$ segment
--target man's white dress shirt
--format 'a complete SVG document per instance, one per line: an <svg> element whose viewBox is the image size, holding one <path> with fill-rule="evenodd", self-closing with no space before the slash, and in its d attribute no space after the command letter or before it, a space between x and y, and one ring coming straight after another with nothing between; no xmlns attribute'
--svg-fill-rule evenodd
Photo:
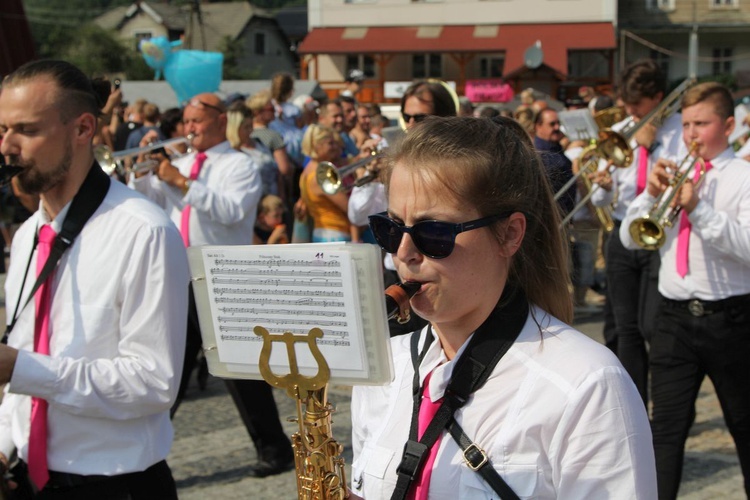
<svg viewBox="0 0 750 500"><path fill-rule="evenodd" d="M159 180L155 175L149 174L133 181L133 187L147 196L165 209L177 227L181 227L181 213L186 204L191 205L190 222L190 246L211 245L248 245L252 243L253 229L257 213L257 206L261 196L261 179L259 168L248 155L232 148L229 142L225 141L205 151L207 158L203 164L198 179L191 183L188 191L183 195L182 190ZM192 153L173 162L183 176L189 177L197 153Z"/></svg>
<svg viewBox="0 0 750 500"><path fill-rule="evenodd" d="M645 408L628 374L609 350L539 309L533 308L519 337L495 368L484 386L472 395L467 404L454 415L471 440L487 452L498 473L521 498L588 498L651 499L656 497L655 469L651 433ZM412 392L413 369L410 353L410 334L391 339L395 373L395 381L384 387L354 387L352 401L353 440L352 491L369 499L389 498L398 479L396 470L408 437L413 405ZM443 433L430 483L429 496L431 500L498 498L479 475L464 464L460 449L451 436ZM442 397L450 379L452 370L468 341L453 360L448 361L437 338L429 348L420 368L420 383L433 370L429 388L432 401ZM420 349L427 331L426 327L421 333Z"/></svg>
<svg viewBox="0 0 750 500"><path fill-rule="evenodd" d="M0 451L9 457L14 448L26 460L30 420L31 395L48 400L48 462L50 470L87 475L111 475L141 471L166 458L171 448L173 433L169 413L178 389L184 353L189 275L186 253L178 231L160 208L118 182L111 182L107 196L59 262L51 287L50 356L34 353L34 299L21 312L7 343L20 351L0 409ZM23 306L36 280L36 251L32 252L36 230L50 220L42 207L18 231L13 239L11 261L6 281L7 313L9 324L19 297ZM70 204L50 223L58 233ZM24 272L31 255L30 270L23 285Z"/></svg>
<svg viewBox="0 0 750 500"><path fill-rule="evenodd" d="M688 218L692 225L689 243L689 272L684 278L680 277L676 268L677 239L680 215L676 220L673 228L666 228L666 241L660 249L661 263L659 274L659 293L672 300L686 300L695 298L703 300L720 300L728 297L750 293L750 163L735 156L732 149L728 148L711 161L712 167L698 190L699 202ZM629 235L629 227L631 222L649 212L656 200L646 190L631 204L620 230L620 238L627 248L640 249Z"/></svg>

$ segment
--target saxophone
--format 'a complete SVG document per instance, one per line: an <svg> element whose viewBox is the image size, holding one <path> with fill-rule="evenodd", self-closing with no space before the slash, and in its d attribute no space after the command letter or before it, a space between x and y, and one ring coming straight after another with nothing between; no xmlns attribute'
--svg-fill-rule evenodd
<svg viewBox="0 0 750 500"><path fill-rule="evenodd" d="M294 451L298 496L299 500L344 500L347 496L344 458L340 456L344 447L333 438L331 414L334 410L331 404L327 402L327 386L317 390L307 391L307 397L297 399L299 431L292 436L292 444Z"/></svg>
<svg viewBox="0 0 750 500"><path fill-rule="evenodd" d="M296 400L299 431L292 435L292 446L294 451L298 496L299 500L344 500L348 495L342 445L333 438L331 414L335 411L327 399L327 384L330 378L330 369L317 344L317 339L324 337L321 328L312 328L307 335L295 335L290 332L279 334L270 334L264 327L256 326L253 331L264 339L259 361L259 370L264 379L272 386L286 389L288 395ZM409 300L421 288L420 283L407 283L394 284L386 290L387 317L400 321L408 321L410 311ZM291 373L282 376L276 375L270 367L271 346L274 341L286 343ZM304 376L298 372L294 343L306 343L318 366L318 373L313 376Z"/></svg>

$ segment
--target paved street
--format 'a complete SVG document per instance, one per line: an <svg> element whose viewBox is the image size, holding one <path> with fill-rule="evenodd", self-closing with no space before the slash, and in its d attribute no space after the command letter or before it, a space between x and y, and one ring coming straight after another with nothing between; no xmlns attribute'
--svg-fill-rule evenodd
<svg viewBox="0 0 750 500"><path fill-rule="evenodd" d="M277 476L261 479L247 478L247 469L256 460L255 451L236 410L220 379L210 377L206 389L202 392L194 382L175 418L175 442L168 460L176 478L181 500L194 500L207 498L226 499L264 499L293 498L297 495L294 471ZM697 416L688 443L683 482L679 498L684 500L723 499L745 499L741 475L732 440L728 434L711 383L705 382L697 401ZM338 410L334 415L334 435L345 447L344 458L351 464L349 387L333 387L330 398ZM576 326L595 339L601 340L602 319L599 314L577 318ZM295 414L293 402L283 391L275 391L280 413L284 419ZM296 424L284 422L289 435L295 431ZM0 308L0 319L4 320L5 312ZM0 285L4 280L4 275L0 275Z"/></svg>

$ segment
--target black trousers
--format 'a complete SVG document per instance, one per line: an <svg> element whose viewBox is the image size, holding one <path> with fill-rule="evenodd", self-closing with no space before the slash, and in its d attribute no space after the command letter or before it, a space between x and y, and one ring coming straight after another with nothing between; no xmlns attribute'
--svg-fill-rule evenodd
<svg viewBox="0 0 750 500"><path fill-rule="evenodd" d="M271 387L265 381L249 380L225 380L226 386L239 412L245 426L255 446L260 460L270 462L291 460L293 456L290 439L284 434ZM171 410L171 415L174 416L183 398L196 362L197 357L202 345L202 340L194 294L191 286L189 293L189 304L187 328L186 348L183 371L176 401Z"/></svg>
<svg viewBox="0 0 750 500"><path fill-rule="evenodd" d="M725 422L735 442L743 474L746 494L750 496L750 295L720 303L720 310L699 317L691 314L686 304L663 300L659 309L656 331L651 341L650 359L653 405L652 428L656 461L659 499L676 499L681 478L685 442L695 417L695 401L705 374L712 380L723 411Z"/></svg>
<svg viewBox="0 0 750 500"><path fill-rule="evenodd" d="M113 476L84 476L50 471L50 479L43 489L36 494L32 492L27 466L22 460L11 471L14 481L18 483L18 488L12 491L10 498L14 500L99 500L103 499L116 500L150 500L160 499L169 500L178 498L174 478L165 460L155 464L143 471Z"/></svg>
<svg viewBox="0 0 750 500"><path fill-rule="evenodd" d="M628 250L623 246L618 234L614 233L609 239L606 251L608 296L611 300L612 310L615 320L615 333L617 340L617 356L633 380L645 404L648 400L648 355L645 344L652 332L659 299L658 286L659 256L658 252L642 250ZM616 225L615 232L619 231L619 224Z"/></svg>

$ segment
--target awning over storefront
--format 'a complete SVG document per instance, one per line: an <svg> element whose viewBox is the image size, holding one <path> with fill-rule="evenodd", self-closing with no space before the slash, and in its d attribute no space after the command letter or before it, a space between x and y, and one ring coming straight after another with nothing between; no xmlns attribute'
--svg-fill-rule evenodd
<svg viewBox="0 0 750 500"><path fill-rule="evenodd" d="M567 74L567 50L607 50L616 48L614 29L612 23L561 23L554 24L496 25L392 27L314 28L298 47L298 54L376 54L399 53L470 53L505 52L505 73L512 73L524 67L524 51L539 40L544 56L543 63L562 74Z"/></svg>

